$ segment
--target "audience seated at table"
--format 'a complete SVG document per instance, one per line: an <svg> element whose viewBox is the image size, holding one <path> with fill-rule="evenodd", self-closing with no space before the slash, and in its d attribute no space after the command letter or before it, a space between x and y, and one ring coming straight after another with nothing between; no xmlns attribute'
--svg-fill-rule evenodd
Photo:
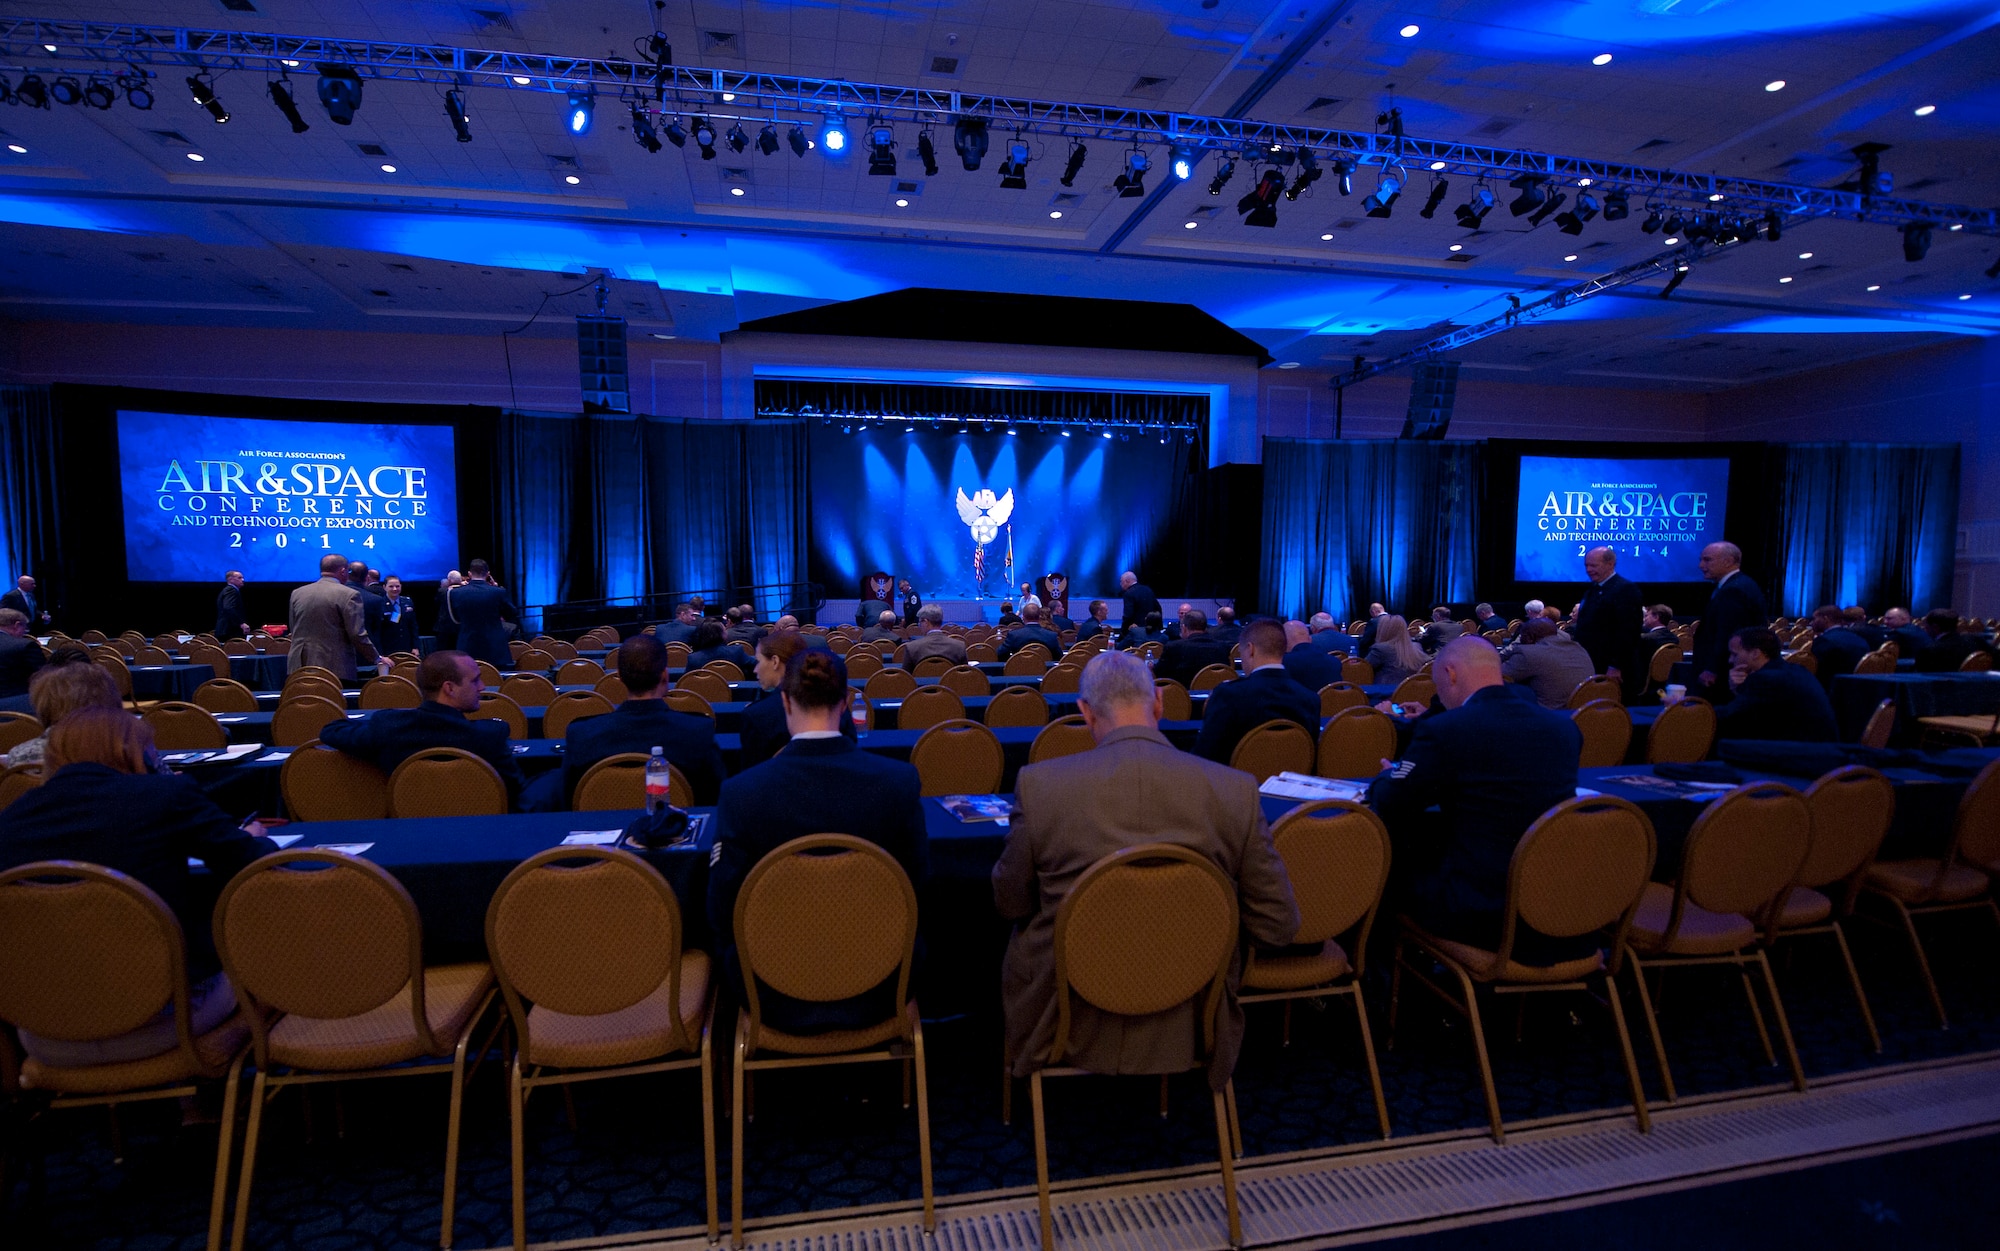
<svg viewBox="0 0 2000 1251"><path fill-rule="evenodd" d="M691 652L686 662L686 669L699 669L716 660L727 661L738 669L738 678L747 677L753 663L741 649L726 643L723 626L718 622L711 620L702 620L696 626L692 637Z"/></svg>
<svg viewBox="0 0 2000 1251"><path fill-rule="evenodd" d="M1167 636L1162 625L1162 614L1157 612L1149 612L1142 622L1127 628L1119 640L1118 646L1128 650L1136 648L1148 642L1168 642Z"/></svg>
<svg viewBox="0 0 2000 1251"><path fill-rule="evenodd" d="M1392 686L1417 673L1429 659L1418 644L1409 637L1407 622L1399 615L1385 613L1369 623L1376 632L1376 639L1361 655L1373 667L1375 683ZM1365 632L1363 642L1368 642Z"/></svg>
<svg viewBox="0 0 2000 1251"><path fill-rule="evenodd" d="M1752 627L1737 631L1729 640L1731 671L1729 676L1735 697L1717 709L1717 737L1724 739L1757 739L1809 742L1832 742L1838 739L1836 718L1827 693L1814 675L1782 659L1781 645L1775 634L1766 627Z"/></svg>
<svg viewBox="0 0 2000 1251"><path fill-rule="evenodd" d="M1288 646L1283 659L1284 668L1297 682L1314 692L1331 683L1342 680L1340 653L1328 651L1318 646L1311 636L1307 624L1296 620L1285 623L1284 630Z"/></svg>
<svg viewBox="0 0 2000 1251"><path fill-rule="evenodd" d="M1948 608L1939 608L1928 611L1921 625L1922 631L1931 641L1928 647L1915 655L1915 668L1918 672L1945 673L1958 671L1963 662L1972 655L1989 651L1976 638L1960 632L1960 618L1957 612Z"/></svg>
<svg viewBox="0 0 2000 1251"><path fill-rule="evenodd" d="M1504 630L1507 626L1507 620L1497 614L1490 603L1481 602L1474 607L1473 632L1481 635L1496 630Z"/></svg>
<svg viewBox="0 0 2000 1251"><path fill-rule="evenodd" d="M30 634L28 617L14 608L0 609L0 700L25 700L31 678L44 664L46 659L39 643Z"/></svg>
<svg viewBox="0 0 2000 1251"><path fill-rule="evenodd" d="M737 771L742 772L775 756L792 739L783 701L778 693L792 658L808 648L804 638L795 630L773 630L758 644L755 672L760 691L739 717L740 756ZM844 736L853 739L855 735L852 718L841 718L840 728ZM963 661L964 643L941 633L936 636L958 644L959 660ZM937 611L934 605L927 610Z"/></svg>
<svg viewBox="0 0 2000 1251"><path fill-rule="evenodd" d="M1191 689L1194 676L1210 665L1230 665L1229 646L1212 638L1207 631L1207 616L1200 610L1188 608L1183 611L1180 622L1180 637L1166 642L1155 670L1158 677L1170 678Z"/></svg>
<svg viewBox="0 0 2000 1251"><path fill-rule="evenodd" d="M1430 624L1425 627L1419 640L1420 649L1433 654L1445 644L1460 636L1461 626L1453 620L1449 607L1439 606L1432 611Z"/></svg>
<svg viewBox="0 0 2000 1251"><path fill-rule="evenodd" d="M1077 627L1077 641L1082 642L1101 634L1115 634L1114 629L1108 623L1109 610L1108 603L1103 600L1091 600L1088 606L1086 619Z"/></svg>
<svg viewBox="0 0 2000 1251"><path fill-rule="evenodd" d="M961 665L967 663L967 646L962 638L943 632L943 611L938 604L924 604L918 612L919 633L904 645L907 664L913 668L920 661L934 656L942 657L954 665Z"/></svg>
<svg viewBox="0 0 2000 1251"><path fill-rule="evenodd" d="M739 995L743 976L734 954L733 923L737 894L750 870L768 853L792 839L820 833L846 834L874 842L894 856L921 892L928 865L927 834L918 772L910 764L860 750L838 727L848 718L851 695L844 660L830 652L803 648L789 659L780 691L792 740L773 758L724 782L715 816L715 848L706 898L710 923L722 953L721 987ZM896 1014L893 974L883 984L850 999L823 1004L801 1002L759 986L763 1023L793 1034L872 1025Z"/></svg>
<svg viewBox="0 0 2000 1251"><path fill-rule="evenodd" d="M1314 613L1307 624L1310 631L1310 641L1313 646L1330 654L1347 655L1356 655L1357 637L1349 634L1326 612Z"/></svg>
<svg viewBox="0 0 2000 1251"><path fill-rule="evenodd" d="M674 617L651 628L654 635L663 643L680 642L691 646L698 620L694 605L684 601L676 605Z"/></svg>
<svg viewBox="0 0 2000 1251"><path fill-rule="evenodd" d="M1022 624L1009 631L997 647L997 657L1003 661L1030 644L1039 643L1046 649L1052 659L1060 657L1065 650L1058 635L1044 624L1042 606L1031 603L1021 608Z"/></svg>
<svg viewBox="0 0 2000 1251"><path fill-rule="evenodd" d="M768 631L757 624L754 606L745 604L727 610L724 615L725 627L725 642L749 642L754 647Z"/></svg>
<svg viewBox="0 0 2000 1251"><path fill-rule="evenodd" d="M1832 605L1825 605L1815 610L1811 623L1815 636L1810 645L1810 653L1815 658L1816 676L1824 689L1831 693L1836 678L1852 674L1861 660L1872 648L1862 633L1848 623L1841 609Z"/></svg>
<svg viewBox="0 0 2000 1251"><path fill-rule="evenodd" d="M1023 624L1023 618L1016 612L1015 607L1011 601L1005 601L1001 604L996 624L1002 629Z"/></svg>
<svg viewBox="0 0 2000 1251"><path fill-rule="evenodd" d="M876 616L874 622L861 631L860 638L863 643L887 642L894 643L900 642L902 637L898 629L898 617L894 611L884 610Z"/></svg>
<svg viewBox="0 0 2000 1251"><path fill-rule="evenodd" d="M189 858L200 860L218 880L225 880L255 859L277 850L258 825L241 827L184 775L153 772L157 756L150 727L121 709L92 707L72 711L51 730L44 762L49 776L10 805L0 826L0 870L49 859L86 862L127 874L158 894L179 920L185 936L193 1030L197 1037L222 1024L236 1008L234 992L220 971L210 934L210 907L189 884ZM41 1038L22 1030L21 1040L29 1054L49 1065L84 1065L131 1061L166 1052L177 1044L171 1003L159 1017L118 1038L81 1043Z"/></svg>
<svg viewBox="0 0 2000 1251"><path fill-rule="evenodd" d="M1544 708L1563 709L1579 683L1596 674L1587 650L1545 617L1524 622L1521 641L1503 661L1503 680L1524 684Z"/></svg>
<svg viewBox="0 0 2000 1251"><path fill-rule="evenodd" d="M332 721L320 731L321 743L373 764L387 775L406 759L421 750L444 747L467 750L491 763L505 784L511 807L518 806L524 776L510 749L507 723L494 719L470 720L465 714L477 710L484 684L477 662L463 651L435 651L421 662L417 681L423 700L416 709L378 709L361 718Z"/></svg>
<svg viewBox="0 0 2000 1251"><path fill-rule="evenodd" d="M1648 663L1659 647L1670 646L1680 649L1679 637L1672 628L1675 618L1672 609L1664 604L1655 604L1646 609L1642 619L1639 656Z"/></svg>
<svg viewBox="0 0 2000 1251"><path fill-rule="evenodd" d="M87 708L121 709L123 705L118 687L107 671L93 663L86 648L74 644L57 646L48 664L37 671L28 688L33 713L42 724L44 732L15 746L3 760L7 767L42 762L48 736L55 725L72 713Z"/></svg>
<svg viewBox="0 0 2000 1251"><path fill-rule="evenodd" d="M1497 946L1512 854L1523 833L1545 810L1575 795L1582 738L1573 720L1504 685L1498 652L1484 639L1462 638L1441 649L1433 670L1443 711L1416 721L1407 750L1371 783L1369 800L1396 836L1393 888L1405 913L1433 935L1490 950ZM1590 953L1594 939L1558 941L1523 928L1516 938L1515 959L1528 963L1549 963Z"/></svg>
<svg viewBox="0 0 2000 1251"><path fill-rule="evenodd" d="M1888 629L1879 623L1871 623L1867 609L1858 605L1842 608L1842 613L1846 627L1861 636L1872 650L1880 647L1888 639Z"/></svg>
<svg viewBox="0 0 2000 1251"><path fill-rule="evenodd" d="M1931 636L1915 623L1910 612L1905 608L1899 606L1887 609L1883 614L1882 621L1886 641L1896 642L1900 659L1914 659L1929 649L1932 643Z"/></svg>
<svg viewBox="0 0 2000 1251"><path fill-rule="evenodd" d="M1224 605L1217 607L1214 626L1208 631L1210 639L1228 646L1235 646L1240 642L1244 626L1237 619L1236 609L1232 606Z"/></svg>
<svg viewBox="0 0 2000 1251"><path fill-rule="evenodd" d="M1096 749L1024 767L1016 788L1021 809L991 876L999 914L1017 923L1001 970L1006 1037L1015 1075L1025 1075L1045 1058L1053 1040L1057 1015L1053 945L1055 916L1080 875L1104 856L1126 847L1168 840L1201 852L1236 883L1243 927L1255 941L1285 945L1296 933L1301 919L1283 863L1276 855L1252 776L1178 751L1157 729L1160 696L1145 662L1124 652L1104 652L1087 663L1080 682L1079 709L1096 741ZM1140 1074L1179 1072L1195 1065L1202 1037L1200 998L1150 1017L1106 1017L1080 998L1071 1002L1068 1061L1095 1072ZM1228 1081L1240 1048L1244 1018L1235 998L1242 965L1233 961L1208 1073L1212 1088Z"/></svg>
<svg viewBox="0 0 2000 1251"><path fill-rule="evenodd" d="M565 738L559 795L552 795L542 777L529 786L523 805L531 810L558 810L566 808L578 782L591 766L610 756L633 752L649 755L653 747L661 747L665 757L686 776L697 804L713 804L726 771L715 740L714 720L704 715L673 710L663 700L671 685L665 648L655 637L641 634L625 641L613 654L617 673L630 695L613 712L571 721Z"/></svg>
<svg viewBox="0 0 2000 1251"><path fill-rule="evenodd" d="M1198 755L1228 765L1238 744L1248 732L1269 720L1282 719L1300 725L1316 742L1321 725L1318 688L1304 685L1288 672L1284 628L1269 620L1258 620L1245 627L1238 649L1244 676L1211 689L1195 747ZM1330 663L1330 658L1320 655L1321 662Z"/></svg>
<svg viewBox="0 0 2000 1251"><path fill-rule="evenodd" d="M1379 603L1370 603L1367 619L1361 634L1356 638L1355 654L1365 658L1379 639L1383 618L1389 615L1385 607Z"/></svg>

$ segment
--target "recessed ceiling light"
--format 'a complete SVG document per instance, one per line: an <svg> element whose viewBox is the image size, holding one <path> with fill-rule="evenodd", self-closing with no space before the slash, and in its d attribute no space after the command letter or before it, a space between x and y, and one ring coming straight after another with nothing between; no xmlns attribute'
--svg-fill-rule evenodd
<svg viewBox="0 0 2000 1251"><path fill-rule="evenodd" d="M1445 170L1447 162L1440 160L1431 163L1429 168L1434 171Z"/></svg>
<svg viewBox="0 0 2000 1251"><path fill-rule="evenodd" d="M1403 26L1399 32L1402 37L1407 38L1413 37L1419 33L1420 27L1414 23ZM51 47L49 51L55 51Z"/></svg>
<svg viewBox="0 0 2000 1251"><path fill-rule="evenodd" d="M1972 299L1972 295L1968 293L1966 294L1960 294L1957 298L1962 301L1968 301Z"/></svg>
<svg viewBox="0 0 2000 1251"><path fill-rule="evenodd" d="M566 175L564 181L570 185L579 185L581 180L579 176L573 174Z"/></svg>
<svg viewBox="0 0 2000 1251"><path fill-rule="evenodd" d="M1813 252L1808 251L1799 253L1799 259L1803 260L1810 259L1814 256Z"/></svg>
<svg viewBox="0 0 2000 1251"><path fill-rule="evenodd" d="M1294 369L1299 367L1299 362L1293 361L1279 363L1278 368L1283 369Z"/></svg>
<svg viewBox="0 0 2000 1251"><path fill-rule="evenodd" d="M1334 237L1332 233L1323 233L1320 237L1322 241L1331 241Z"/></svg>
<svg viewBox="0 0 2000 1251"><path fill-rule="evenodd" d="M1866 288L1866 291L1871 292L1875 292L1881 289L1880 284L1871 285Z"/></svg>
<svg viewBox="0 0 2000 1251"><path fill-rule="evenodd" d="M1568 254L1563 257L1565 262L1574 262L1579 259L1578 254Z"/></svg>
<svg viewBox="0 0 2000 1251"><path fill-rule="evenodd" d="M1184 229L1192 230L1197 228L1199 223L1193 220L1184 223Z"/></svg>
<svg viewBox="0 0 2000 1251"><path fill-rule="evenodd" d="M530 84L532 80L527 76L520 76L516 75L512 80L515 84L525 86Z"/></svg>
<svg viewBox="0 0 2000 1251"><path fill-rule="evenodd" d="M1788 284L1792 282L1793 278L1789 276L1782 277L1778 280L1780 284Z"/></svg>
<svg viewBox="0 0 2000 1251"><path fill-rule="evenodd" d="M1949 230L1954 232L1963 230L1963 223L1954 223L1950 225Z"/></svg>
<svg viewBox="0 0 2000 1251"><path fill-rule="evenodd" d="M672 340L676 338L675 334L659 332L653 332L652 337L658 340Z"/></svg>
<svg viewBox="0 0 2000 1251"><path fill-rule="evenodd" d="M1712 193L1708 198L1709 202L1720 202L1725 198L1724 193Z"/></svg>
<svg viewBox="0 0 2000 1251"><path fill-rule="evenodd" d="M1765 85L1764 90L1768 92L1776 92L1784 89L1787 84L1785 80L1780 79L1771 81Z"/></svg>
<svg viewBox="0 0 2000 1251"><path fill-rule="evenodd" d="M205 161L205 156L197 152L188 152L186 155L188 160L199 163Z"/></svg>
<svg viewBox="0 0 2000 1251"><path fill-rule="evenodd" d="M1593 58L1592 64L1598 66L1602 66L1610 63L1613 59L1613 55L1609 53L1600 53Z"/></svg>
<svg viewBox="0 0 2000 1251"><path fill-rule="evenodd" d="M730 192L733 196L740 197L745 196L745 189L740 186L735 186L730 188Z"/></svg>
<svg viewBox="0 0 2000 1251"><path fill-rule="evenodd" d="M1577 185L1580 187L1587 187L1592 185L1593 179L1587 177L1577 179Z"/></svg>
<svg viewBox="0 0 2000 1251"><path fill-rule="evenodd" d="M1663 240L1663 244L1670 247L1676 245L1681 241L1676 237L1668 237Z"/></svg>
<svg viewBox="0 0 2000 1251"><path fill-rule="evenodd" d="M1463 250L1464 245L1455 243L1455 244L1450 245L1449 250L1452 252L1457 252Z"/></svg>
<svg viewBox="0 0 2000 1251"><path fill-rule="evenodd" d="M1936 106L1929 104L1917 107L1914 111L1915 116L1926 117L1932 115L1936 110Z"/></svg>
<svg viewBox="0 0 2000 1251"><path fill-rule="evenodd" d="M905 208L909 206L909 201L905 198L899 198L894 202L896 207Z"/></svg>
<svg viewBox="0 0 2000 1251"><path fill-rule="evenodd" d="M392 174L398 172L396 165L385 163L380 166L381 172Z"/></svg>
<svg viewBox="0 0 2000 1251"><path fill-rule="evenodd" d="M18 154L24 154L29 150L24 146L17 143L11 143L7 145L9 151Z"/></svg>
<svg viewBox="0 0 2000 1251"><path fill-rule="evenodd" d="M1053 220L1062 218L1063 214L1061 210L1051 210L1049 214L1050 218Z"/></svg>

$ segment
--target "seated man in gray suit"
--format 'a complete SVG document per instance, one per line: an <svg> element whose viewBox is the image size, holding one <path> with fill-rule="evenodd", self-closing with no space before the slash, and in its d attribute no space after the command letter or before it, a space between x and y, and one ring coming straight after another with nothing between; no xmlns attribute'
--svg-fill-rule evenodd
<svg viewBox="0 0 2000 1251"><path fill-rule="evenodd" d="M967 648L963 640L942 631L943 613L938 604L923 604L917 614L919 627L922 632L909 640L904 646L906 661L912 667L919 661L934 656L940 656L957 666L967 663Z"/></svg>
<svg viewBox="0 0 2000 1251"><path fill-rule="evenodd" d="M1079 708L1098 745L1094 750L1022 768L1016 790L1022 807L992 874L997 911L1018 923L1002 965L1006 1037L1015 1075L1024 1076L1048 1057L1057 1017L1053 940L1056 913L1083 872L1106 855L1128 847L1166 840L1203 853L1236 884L1242 925L1257 942L1288 944L1301 920L1283 863L1275 853L1252 776L1178 750L1159 732L1160 698L1149 668L1136 656L1108 650L1089 661L1081 680ZM1067 1063L1101 1073L1143 1074L1180 1072L1194 1066L1202 1035L1198 999L1148 1017L1112 1017L1079 1000L1072 1003ZM1242 970L1234 963L1207 1073L1212 1087L1219 1090L1232 1073L1245 1026L1234 992Z"/></svg>

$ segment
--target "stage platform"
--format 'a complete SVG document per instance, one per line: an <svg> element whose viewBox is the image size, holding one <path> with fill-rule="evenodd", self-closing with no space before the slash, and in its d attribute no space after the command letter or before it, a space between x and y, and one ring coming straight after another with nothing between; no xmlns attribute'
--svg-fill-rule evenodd
<svg viewBox="0 0 2000 1251"><path fill-rule="evenodd" d="M941 607L947 624L997 624L1001 603L1015 601L987 598L925 600ZM853 623L860 601L855 598L827 600L818 615L817 624L828 626ZM1119 595L1072 593L1070 600L1072 619L1080 622L1088 614L1088 606L1092 599L1104 599L1110 607L1110 618L1115 624L1122 616L1122 600ZM1160 594L1163 610L1170 620L1181 602L1185 602L1206 613L1212 622L1217 607L1234 602L1226 599L1202 598L1182 599ZM900 614L901 607L899 603L891 607Z"/></svg>

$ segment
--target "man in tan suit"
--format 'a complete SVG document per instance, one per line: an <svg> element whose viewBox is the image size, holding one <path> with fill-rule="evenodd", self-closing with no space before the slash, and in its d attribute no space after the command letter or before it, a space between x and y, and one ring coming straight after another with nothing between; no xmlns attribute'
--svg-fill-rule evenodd
<svg viewBox="0 0 2000 1251"><path fill-rule="evenodd" d="M1019 922L1003 963L1003 989L1007 1040L1016 1075L1025 1075L1048 1054L1057 1020L1053 949L1055 915L1079 876L1102 857L1126 847L1165 841L1204 853L1237 885L1242 925L1256 941L1275 945L1289 943L1301 922L1293 892L1262 815L1256 781L1250 775L1178 750L1157 729L1161 701L1146 663L1131 654L1107 651L1090 660L1081 679L1079 707L1097 742L1097 749L1023 768L1016 788L1022 810L993 873L996 906L1003 916ZM1102 1073L1145 1074L1185 1071L1197 1062L1201 1036L1198 999L1166 1012L1139 1018L1103 1014L1079 999L1071 1004L1070 1050L1064 1062ZM1242 966L1233 963L1207 1075L1218 1090L1233 1072L1243 1033L1243 1016L1235 997Z"/></svg>
<svg viewBox="0 0 2000 1251"><path fill-rule="evenodd" d="M943 611L937 604L925 604L918 611L918 621L923 632L910 639L904 646L906 661L911 666L924 659L934 656L941 656L955 665L967 664L967 649L963 640L942 631Z"/></svg>
<svg viewBox="0 0 2000 1251"><path fill-rule="evenodd" d="M361 592L344 580L348 567L344 556L329 554L321 560L319 581L293 590L289 602L288 637L290 641L288 673L312 664L331 670L345 681L356 679L359 658L373 659L376 654L364 630Z"/></svg>

